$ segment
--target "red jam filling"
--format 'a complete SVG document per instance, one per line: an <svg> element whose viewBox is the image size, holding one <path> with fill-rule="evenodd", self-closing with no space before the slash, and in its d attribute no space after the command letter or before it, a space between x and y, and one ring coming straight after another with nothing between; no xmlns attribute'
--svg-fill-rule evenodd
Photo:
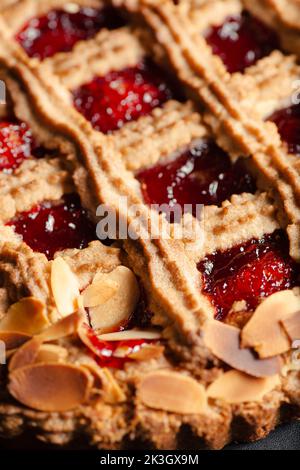
<svg viewBox="0 0 300 470"><path fill-rule="evenodd" d="M275 112L275 113L267 119L274 122L277 125L279 133L283 141L288 145L288 149L289 153L294 154L300 156L300 102L299 104L291 106Z"/></svg>
<svg viewBox="0 0 300 470"><path fill-rule="evenodd" d="M289 257L289 244L284 232L278 230L271 235L266 235L261 240L253 239L246 243L235 247L224 252L217 252L203 260L197 267L203 275L204 286L202 291L210 297L216 309L216 319L223 320L229 312L234 302L245 300L249 311L254 310L261 299L269 296L279 291L292 288L300 283L300 267Z"/></svg>
<svg viewBox="0 0 300 470"><path fill-rule="evenodd" d="M104 28L113 29L121 27L124 23L117 11L110 7L99 9L85 7L74 13L61 9L53 10L43 16L31 19L15 37L30 57L34 57L42 60L59 52L66 52L71 50L78 41L92 38L100 29Z"/></svg>
<svg viewBox="0 0 300 470"><path fill-rule="evenodd" d="M211 27L206 36L206 40L212 48L213 52L221 58L229 73L242 72L248 67L253 65L262 58L268 55L274 50L280 47L277 34L259 20L245 11L240 15L228 17L224 24L219 26Z"/></svg>
<svg viewBox="0 0 300 470"><path fill-rule="evenodd" d="M93 331L94 330L89 329L89 338L92 344L97 350L97 355L95 358L99 366L113 368L122 369L127 362L131 362L135 360L129 357L131 353L138 352L142 348L148 344L153 344L158 341L140 339L140 340L112 341L103 341L98 338Z"/></svg>
<svg viewBox="0 0 300 470"><path fill-rule="evenodd" d="M120 71L113 71L102 77L96 77L90 82L82 86L73 92L74 102L75 108L87 118L92 124L95 129L104 133L108 133L120 128L127 122L136 120L140 117L148 114L156 107L160 106L167 101L174 97L173 93L163 75L163 73L158 67L148 60L146 60L134 67L126 68Z"/></svg>
<svg viewBox="0 0 300 470"><path fill-rule="evenodd" d="M22 236L24 240L34 251L44 253L48 259L53 259L55 252L70 248L75 248L80 249L86 247L88 243L96 238L95 227L88 217L87 211L81 207L79 197L75 194L68 194L63 197L63 201L56 204L52 202L45 202L35 207L29 211L18 214L8 225L12 226L16 232Z"/></svg>
<svg viewBox="0 0 300 470"><path fill-rule="evenodd" d="M202 141L194 147L186 151L176 158L141 171L137 174L137 178L140 182L145 202L150 205L157 204L166 204L171 207L178 203L182 208L185 204L202 204L209 205L213 204L218 205L233 194L255 191L255 182L245 168L243 160L239 160L233 165L227 154L212 141Z"/></svg>
<svg viewBox="0 0 300 470"><path fill-rule="evenodd" d="M12 172L14 170L19 167L24 160L32 155L35 145L31 131L25 123L6 119L5 121L0 121L0 171Z"/></svg>

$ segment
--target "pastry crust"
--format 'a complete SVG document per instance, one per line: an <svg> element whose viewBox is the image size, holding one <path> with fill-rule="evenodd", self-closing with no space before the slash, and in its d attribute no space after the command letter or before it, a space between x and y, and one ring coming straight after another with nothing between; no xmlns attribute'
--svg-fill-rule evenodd
<svg viewBox="0 0 300 470"><path fill-rule="evenodd" d="M168 228L167 221L145 205L135 172L167 158L201 138L214 138L229 154L233 162L241 154L258 177L259 188L256 194L235 195L220 206L204 207L206 240L202 246L192 249L185 240L147 238L149 227L145 222L136 240L119 241L119 248L107 248L98 240L81 250L65 250L54 255L65 261L77 280L80 291L92 284L99 273L111 274L119 266L130 268L145 291L147 306L153 313L152 326L158 327L163 339L163 349L147 361L132 360L122 370L102 371L80 342L76 331L58 340L57 344L67 350L68 364L88 374L90 398L74 409L65 411L39 411L13 401L5 372L1 378L0 434L13 436L34 428L39 439L59 445L65 444L78 436L85 435L91 444L100 448L115 449L138 440L145 445L161 449L185 448L191 437L195 448L219 449L232 440L252 441L265 437L277 424L291 416L300 417L300 372L290 367L288 354L284 356L286 373L263 397L252 402L231 403L219 398L200 399L196 413L189 403L176 411L149 406L149 393L143 395L145 376L153 372L160 386L161 370L175 381L183 377L195 392L204 390L227 372L228 366L211 352L204 342L205 326L213 319L214 307L201 291L202 279L196 265L206 256L283 228L289 236L292 257L299 262L300 208L300 180L298 159L288 154L275 126L263 120L290 97L293 82L300 74L296 59L276 51L241 74L229 74L199 33L234 12L240 12L244 6L238 1L183 1L176 5L169 1L114 0L113 4L134 15L134 24L113 31L103 30L93 39L78 43L71 52L58 54L42 62L28 58L12 37L25 20L61 5L61 1L20 0L6 6L0 19L0 72L8 87L9 103L17 117L27 122L49 153L43 160L27 159L14 174L0 176L0 193L6 204L0 219L0 274L4 280L0 290L0 318L8 314L8 307L25 297L33 297L45 303L48 321L55 324L60 318L51 287L52 262L40 253L34 253L5 223L18 212L30 209L33 205L46 199L55 200L67 192L77 191L85 208L94 216L97 205L105 203L130 222L137 233L138 227L134 216L125 212L118 202L121 197L128 197L128 204L138 204L146 222L151 217L156 225ZM109 135L98 133L71 105L71 91L96 75L135 65L149 52L161 64L171 68L192 98L184 103L174 100ZM297 24L290 24L290 9L283 15L280 2L265 2L278 15L285 28L297 29ZM96 0L82 0L76 4L100 7L101 3Z"/></svg>

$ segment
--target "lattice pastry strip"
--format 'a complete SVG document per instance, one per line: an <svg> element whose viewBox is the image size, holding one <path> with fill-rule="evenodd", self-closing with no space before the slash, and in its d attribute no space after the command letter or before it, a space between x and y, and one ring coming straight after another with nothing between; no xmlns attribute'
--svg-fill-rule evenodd
<svg viewBox="0 0 300 470"><path fill-rule="evenodd" d="M184 79L194 90L198 90L199 97L206 103L211 110L211 116L209 120L215 134L221 136L218 143L235 153L239 147L239 154L253 155L253 162L258 166L260 173L265 175L269 184L273 185L280 195L287 215L290 221L289 233L294 235L298 224L298 184L299 174L297 168L293 167L294 159L290 160L286 154L274 144L274 136L269 134L270 129L268 124L257 125L257 120L250 116L247 110L240 106L231 92L232 87L229 74L224 74L224 70L211 54L211 52L199 36L193 35L189 41L185 34L181 36L180 31L188 27L186 20L182 17L178 19L175 14L172 19L166 17L172 11L167 5L161 8L159 13L170 26L160 24L159 15L153 14L154 6L150 14L150 9L146 10L146 14L153 27L160 31L173 62ZM297 257L298 240L294 237L291 241L291 252ZM198 47L202 50L201 60L197 55L195 46L196 42ZM212 83L209 90L203 86L203 79ZM179 39L169 47L171 36ZM229 143L228 136L231 136L234 147ZM228 132L224 137L224 128Z"/></svg>

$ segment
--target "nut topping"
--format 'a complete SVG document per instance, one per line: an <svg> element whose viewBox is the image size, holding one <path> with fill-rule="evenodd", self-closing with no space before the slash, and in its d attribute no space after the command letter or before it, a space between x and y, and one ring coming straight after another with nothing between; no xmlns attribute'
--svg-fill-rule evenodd
<svg viewBox="0 0 300 470"><path fill-rule="evenodd" d="M94 330L100 329L102 333L113 331L123 324L127 322L135 309L139 298L139 287L135 276L131 270L123 266L118 266L115 270L108 274L98 274L93 284L97 286L105 285L109 280L110 284L109 290L106 292L112 295L106 300L101 297L101 293L105 288L101 287L99 291L99 297L100 303L95 307L90 308L89 312L91 324ZM88 298L89 301L95 302L96 297L90 296L93 298ZM113 289L115 293L111 293Z"/></svg>
<svg viewBox="0 0 300 470"><path fill-rule="evenodd" d="M39 300L32 297L22 299L18 302L12 305L0 323L0 330L13 332L14 331L25 333L32 336L40 332L49 325L49 321L46 316L45 305Z"/></svg>
<svg viewBox="0 0 300 470"><path fill-rule="evenodd" d="M281 322L284 329L288 335L291 341L291 342L296 341L300 339L300 311L298 311L291 316Z"/></svg>
<svg viewBox="0 0 300 470"><path fill-rule="evenodd" d="M143 330L133 329L131 330L126 330L113 333L109 333L105 334L97 335L98 339L105 341L123 341L143 339L148 340L156 340L161 338L161 334L157 331L153 330Z"/></svg>
<svg viewBox="0 0 300 470"><path fill-rule="evenodd" d="M274 294L265 300L259 305L254 314L242 331L241 337L242 347L253 347L258 354L262 358L270 357L284 353L290 350L291 345L288 337L282 327L281 322L286 320L300 309L300 299L291 290L287 290Z"/></svg>
<svg viewBox="0 0 300 470"><path fill-rule="evenodd" d="M205 411L207 404L206 395L204 387L192 378L184 375L180 373L167 370L161 370L159 371L151 372L143 377L138 387L138 396L143 404L151 408L182 414L198 414Z"/></svg>
<svg viewBox="0 0 300 470"><path fill-rule="evenodd" d="M83 298L83 307L88 308L96 307L102 305L107 302L110 298L114 296L117 291L119 284L111 279L110 279L108 274L102 274L97 276L97 280L92 283L91 285L86 288L82 294Z"/></svg>
<svg viewBox="0 0 300 470"><path fill-rule="evenodd" d="M259 401L267 394L275 388L280 382L279 376L275 376L266 378L260 378L252 377L242 372L234 370L225 373L209 386L207 390L207 396L211 398L221 399L231 404L238 404L246 402L255 402Z"/></svg>
<svg viewBox="0 0 300 470"><path fill-rule="evenodd" d="M101 368L100 371L102 377L104 396L103 394L103 398L106 403L114 404L121 403L127 400L125 394L112 374L109 369L105 368Z"/></svg>
<svg viewBox="0 0 300 470"><path fill-rule="evenodd" d="M40 340L36 338L32 338L32 339L19 348L13 356L10 361L9 366L9 371L11 372L15 370L26 366L35 362L38 355L41 344Z"/></svg>
<svg viewBox="0 0 300 470"><path fill-rule="evenodd" d="M63 316L68 315L76 311L78 307L79 287L79 283L77 278L67 263L61 257L57 257L52 263L51 274L51 285L52 291L58 312Z"/></svg>
<svg viewBox="0 0 300 470"><path fill-rule="evenodd" d="M78 331L80 323L81 323L82 319L81 315L78 313L74 313L62 319L50 326L40 334L36 337L44 342L56 341L57 340L74 334Z"/></svg>
<svg viewBox="0 0 300 470"><path fill-rule="evenodd" d="M232 326L213 320L206 325L204 340L208 348L220 359L232 367L255 377L265 377L275 375L279 373L281 369L281 362L279 358L261 359L257 358L253 352L249 349L242 349L240 346L240 330Z"/></svg>
<svg viewBox="0 0 300 470"><path fill-rule="evenodd" d="M69 364L47 363L39 363L16 369L10 374L8 388L13 397L25 406L42 411L65 411L73 409L83 403L88 399L91 386L91 377L85 369Z"/></svg>
<svg viewBox="0 0 300 470"><path fill-rule="evenodd" d="M18 348L31 339L31 336L27 334L18 332L10 331L0 331L0 341L1 341L5 344L6 348L6 350L12 350Z"/></svg>
<svg viewBox="0 0 300 470"><path fill-rule="evenodd" d="M61 346L54 344L42 344L39 349L37 356L35 359L35 363L42 362L40 363L57 362L62 362L66 360L68 355L68 353L67 349Z"/></svg>

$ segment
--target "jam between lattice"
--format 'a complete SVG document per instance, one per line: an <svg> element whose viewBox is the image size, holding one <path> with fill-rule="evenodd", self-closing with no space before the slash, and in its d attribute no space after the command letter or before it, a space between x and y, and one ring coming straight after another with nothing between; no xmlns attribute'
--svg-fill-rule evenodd
<svg viewBox="0 0 300 470"><path fill-rule="evenodd" d="M17 41L20 43L30 57L34 57L41 60L50 57L59 52L69 52L78 41L92 38L101 28L114 29L123 26L124 22L116 10L110 7L99 9L85 7L73 12L62 9L52 10L45 15L30 19L16 36Z"/></svg>

